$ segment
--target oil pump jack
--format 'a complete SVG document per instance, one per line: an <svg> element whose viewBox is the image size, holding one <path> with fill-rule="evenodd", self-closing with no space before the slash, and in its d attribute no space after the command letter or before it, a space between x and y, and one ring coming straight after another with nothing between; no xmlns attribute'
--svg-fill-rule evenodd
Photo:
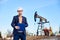
<svg viewBox="0 0 60 40"><path fill-rule="evenodd" d="M36 23L36 18L39 18L39 21L37 31L37 35L38 37L39 33L42 35L42 30L44 29L42 29L44 24L47 23L49 23L49 21L47 21L47 19L43 17L38 15L37 12L38 11L35 11L34 16L34 20ZM40 30L41 31L39 31L39 30Z"/></svg>

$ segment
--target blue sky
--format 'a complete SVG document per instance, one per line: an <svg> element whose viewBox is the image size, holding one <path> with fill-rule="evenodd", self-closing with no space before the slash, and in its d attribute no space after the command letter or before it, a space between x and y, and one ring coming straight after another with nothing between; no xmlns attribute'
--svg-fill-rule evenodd
<svg viewBox="0 0 60 40"><path fill-rule="evenodd" d="M60 1L58 0L0 0L0 32L1 30L3 34L4 33L8 30L11 30L12 32L13 29L10 24L11 24L11 23L13 16L17 15L17 9L20 7L22 7L24 11L23 14L23 16L27 17L27 19L29 26L25 29L28 31L32 33L35 33L38 25L37 26L38 19L36 23L34 22L34 12L37 11L39 15L40 15L46 18L46 20L47 18L49 22L50 20L50 24L53 30L53 32L58 31L59 30L60 22L60 18L59 20L60 16L60 2L59 4ZM48 24L44 26L49 28L49 26L46 26L48 25ZM33 24L35 23L35 25Z"/></svg>

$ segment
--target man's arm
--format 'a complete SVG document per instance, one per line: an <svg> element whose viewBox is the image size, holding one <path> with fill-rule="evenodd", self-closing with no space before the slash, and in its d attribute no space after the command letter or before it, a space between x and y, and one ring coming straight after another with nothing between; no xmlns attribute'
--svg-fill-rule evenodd
<svg viewBox="0 0 60 40"><path fill-rule="evenodd" d="M17 26L16 27L16 23L15 20L16 22L15 17L14 15L11 25L14 29L19 29L21 27Z"/></svg>
<svg viewBox="0 0 60 40"><path fill-rule="evenodd" d="M29 26L28 25L26 17L25 20L25 27Z"/></svg>
<svg viewBox="0 0 60 40"><path fill-rule="evenodd" d="M15 17L14 15L11 25L14 29L15 27Z"/></svg>

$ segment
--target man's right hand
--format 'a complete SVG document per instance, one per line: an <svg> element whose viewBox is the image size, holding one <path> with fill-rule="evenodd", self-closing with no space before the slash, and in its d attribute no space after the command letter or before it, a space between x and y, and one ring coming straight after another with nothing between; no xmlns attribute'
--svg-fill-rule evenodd
<svg viewBox="0 0 60 40"><path fill-rule="evenodd" d="M20 27L19 26L15 26L16 29L20 29Z"/></svg>

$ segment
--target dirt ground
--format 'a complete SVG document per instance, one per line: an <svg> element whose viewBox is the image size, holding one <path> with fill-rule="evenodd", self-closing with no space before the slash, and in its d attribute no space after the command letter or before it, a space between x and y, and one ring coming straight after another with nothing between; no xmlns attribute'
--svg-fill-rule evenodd
<svg viewBox="0 0 60 40"><path fill-rule="evenodd" d="M60 40L60 37L54 36L27 36L26 39L29 40ZM0 37L0 40L14 40L11 38L1 39Z"/></svg>
<svg viewBox="0 0 60 40"><path fill-rule="evenodd" d="M54 36L27 36L27 40L60 40L60 37Z"/></svg>

